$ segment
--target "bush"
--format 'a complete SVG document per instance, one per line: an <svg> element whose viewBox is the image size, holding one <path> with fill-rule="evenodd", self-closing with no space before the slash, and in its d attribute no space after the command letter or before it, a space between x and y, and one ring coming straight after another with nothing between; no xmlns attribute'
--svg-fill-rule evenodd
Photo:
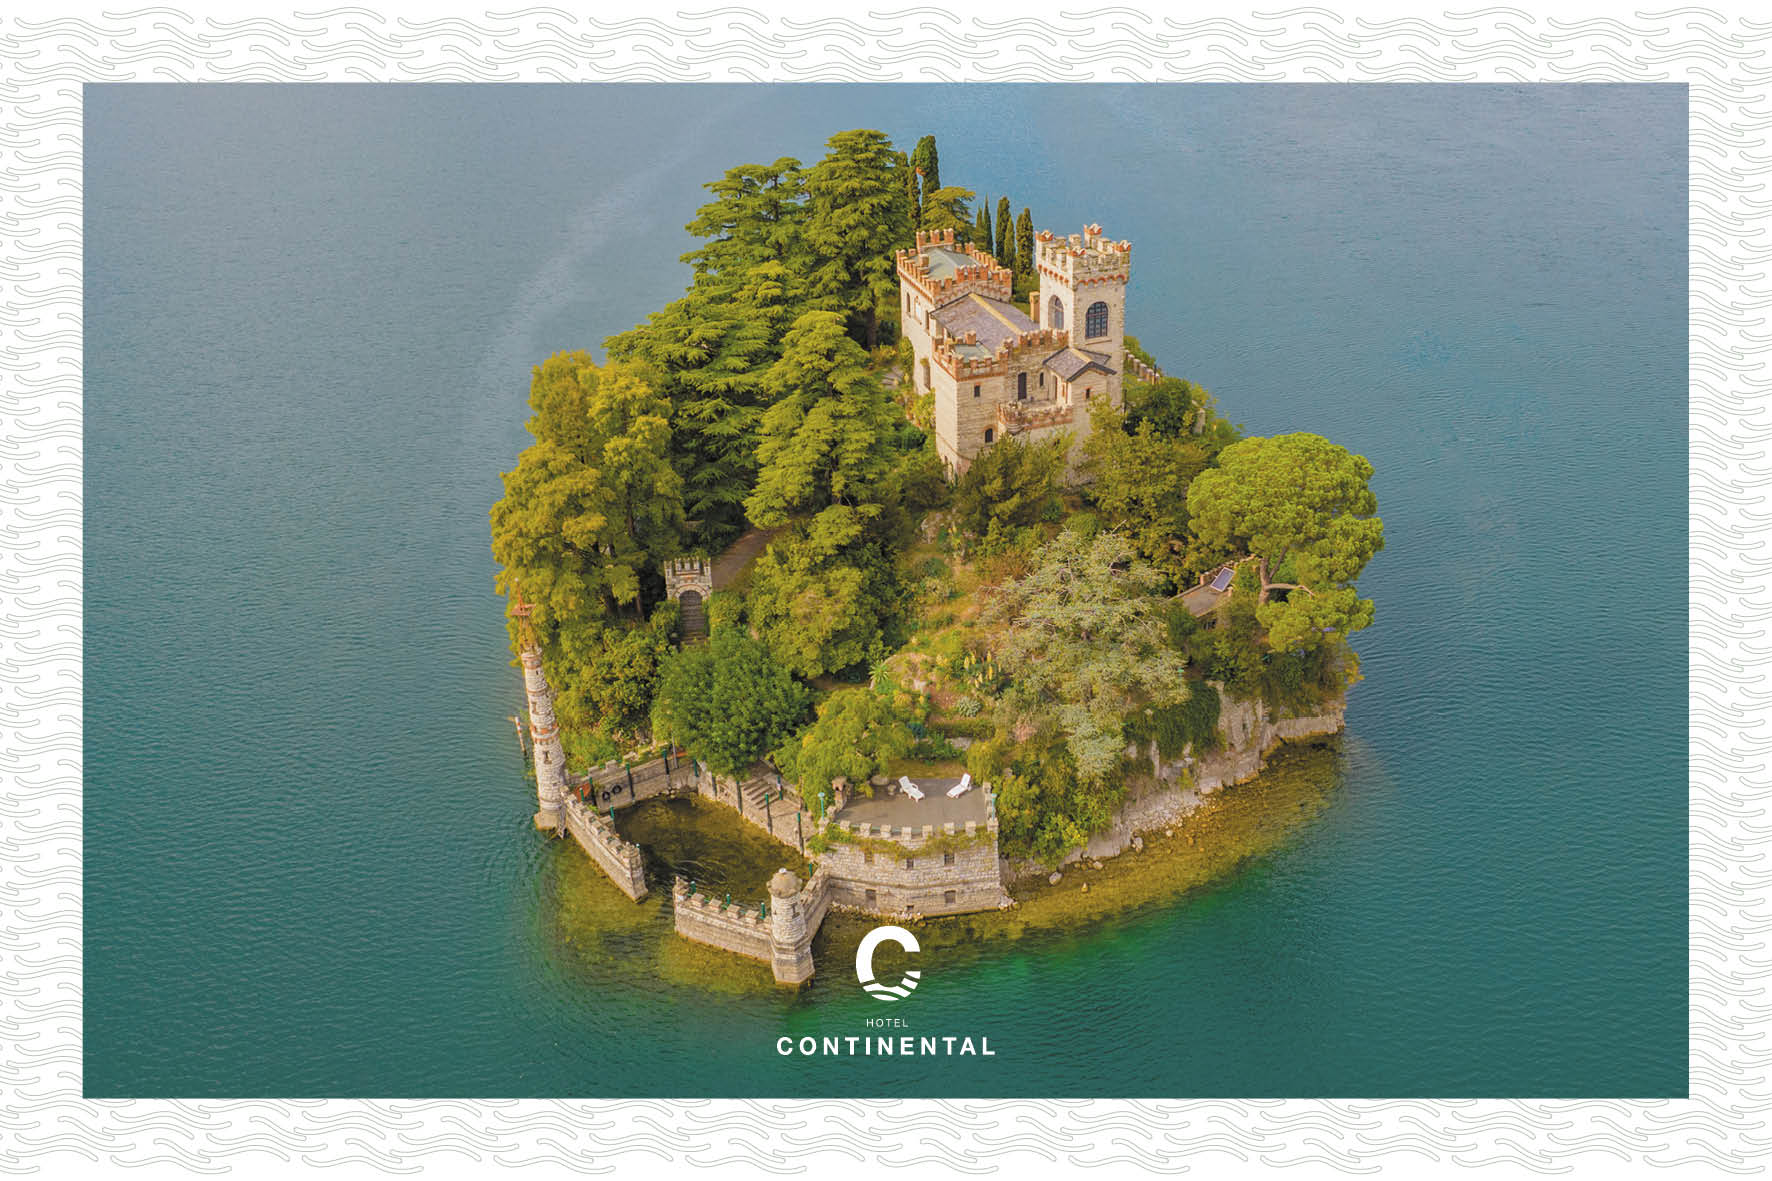
<svg viewBox="0 0 1772 1181"><path fill-rule="evenodd" d="M982 703L976 698L968 695L962 697L955 701L953 709L956 714L963 718L976 718L982 711Z"/></svg>
<svg viewBox="0 0 1772 1181"><path fill-rule="evenodd" d="M956 517L962 529L974 537L1000 536L1044 519L1055 504L1062 514L1062 503L1056 491L1065 466L1069 438L1062 437L1029 444L1012 437L1001 440L976 457L955 488Z"/></svg>

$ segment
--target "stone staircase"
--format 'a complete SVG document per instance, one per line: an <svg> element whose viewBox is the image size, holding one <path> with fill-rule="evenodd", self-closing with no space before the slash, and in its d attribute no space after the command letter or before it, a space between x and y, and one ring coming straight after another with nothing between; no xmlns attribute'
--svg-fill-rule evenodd
<svg viewBox="0 0 1772 1181"><path fill-rule="evenodd" d="M705 606L698 596L686 599L681 605L681 628L684 639L704 637L708 634Z"/></svg>

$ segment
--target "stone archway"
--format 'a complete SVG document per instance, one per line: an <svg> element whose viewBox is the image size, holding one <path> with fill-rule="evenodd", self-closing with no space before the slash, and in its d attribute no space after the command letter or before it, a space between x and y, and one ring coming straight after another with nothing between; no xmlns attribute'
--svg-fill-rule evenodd
<svg viewBox="0 0 1772 1181"><path fill-rule="evenodd" d="M681 626L684 637L707 635L707 627L704 602L701 593L694 589L685 589L678 598L681 609Z"/></svg>

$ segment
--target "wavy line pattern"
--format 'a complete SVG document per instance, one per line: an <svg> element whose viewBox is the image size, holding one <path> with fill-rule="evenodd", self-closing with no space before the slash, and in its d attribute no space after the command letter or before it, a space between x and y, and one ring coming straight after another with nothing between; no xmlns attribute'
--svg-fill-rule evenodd
<svg viewBox="0 0 1772 1181"><path fill-rule="evenodd" d="M603 21L545 5L431 20L388 17L358 6L225 21L158 6L83 17L0 15L0 417L0 729L6 733L0 801L0 1171L30 1170L82 1160L209 1170L281 1162L399 1171L460 1156L512 1166L549 1162L585 1172L740 1163L782 1174L860 1162L978 1172L1058 1163L1148 1170L1317 1164L1340 1169L1506 1163L1545 1173L1623 1159L1756 1172L1767 1165L1767 1016L1772 740L1771 378L1766 364L1772 237L1766 232L1772 24L1692 7L1568 21L1501 5L1390 20L1358 20L1313 5L1196 20L1107 5L1070 11L962 17L944 8L908 5L845 18L774 16L745 6ZM1691 86L1691 1099L1684 1101L1030 1101L624 1102L87 1101L80 1092L81 86L84 81L906 80L1679 81Z"/></svg>

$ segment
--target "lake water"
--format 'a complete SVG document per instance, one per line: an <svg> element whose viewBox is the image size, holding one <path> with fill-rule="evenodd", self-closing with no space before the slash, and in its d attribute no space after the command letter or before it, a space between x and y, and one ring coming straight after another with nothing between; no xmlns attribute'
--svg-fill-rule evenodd
<svg viewBox="0 0 1772 1181"><path fill-rule="evenodd" d="M1681 1095L1686 1089L1687 1033L1686 540L1686 97L1684 87L90 87L86 89L85 1088L92 1095ZM1086 931L927 960L918 993L890 1010L916 1033L989 1036L994 1058L785 1059L773 1050L780 1034L852 1034L883 1010L834 962L803 995L704 988L696 950L660 936L659 911L614 903L575 847L537 835L509 716L522 700L492 583L486 512L521 447L529 367L556 349L593 347L681 292L699 186L738 162L817 158L829 133L858 126L940 138L944 180L1033 207L1036 225L1070 233L1091 220L1135 244L1128 324L1167 369L1205 384L1251 433L1316 430L1371 458L1388 544L1361 582L1378 604L1331 796L1281 843L1208 891Z"/></svg>

